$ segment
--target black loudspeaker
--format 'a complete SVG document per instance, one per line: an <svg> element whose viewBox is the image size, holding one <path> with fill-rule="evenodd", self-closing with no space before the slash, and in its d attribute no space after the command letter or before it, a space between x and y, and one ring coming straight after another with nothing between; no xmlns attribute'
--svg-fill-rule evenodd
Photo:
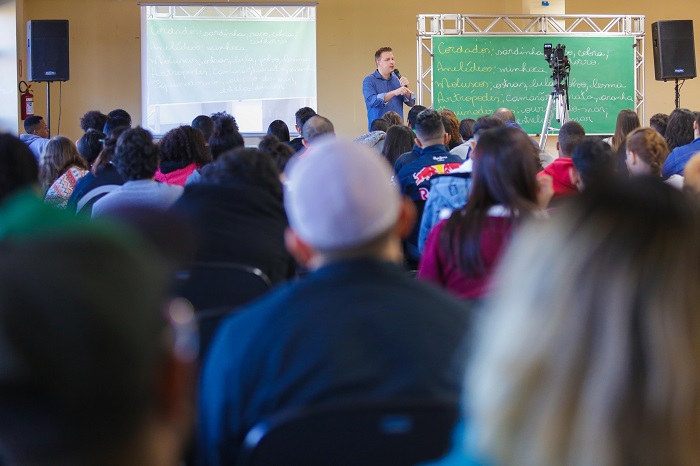
<svg viewBox="0 0 700 466"><path fill-rule="evenodd" d="M32 20L27 22L27 60L28 80L36 82L51 81L69 81L69 20Z"/></svg>
<svg viewBox="0 0 700 466"><path fill-rule="evenodd" d="M697 77L694 42L693 20L669 20L667 21L659 21L652 24L652 33L654 60L655 80L663 80L688 79Z"/></svg>

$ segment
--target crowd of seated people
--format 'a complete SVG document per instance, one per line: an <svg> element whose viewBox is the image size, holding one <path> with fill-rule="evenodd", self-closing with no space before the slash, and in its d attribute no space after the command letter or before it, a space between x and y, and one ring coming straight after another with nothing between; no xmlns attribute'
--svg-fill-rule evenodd
<svg viewBox="0 0 700 466"><path fill-rule="evenodd" d="M0 281L0 449L0 464L101 464L236 465L248 433L258 424L294 410L352 402L443 401L461 412L450 449L432 465L700 464L697 417L700 395L700 296L695 296L700 240L700 115L684 108L653 116L646 126L631 109L619 113L614 136L587 136L585 126L571 120L560 127L556 156L542 152L508 108L462 122L450 109L431 109L415 105L406 117L388 113L353 141L337 136L333 121L306 106L295 112L297 139L279 114L256 147L247 147L233 114L193 115L192 124L172 128L158 141L123 110L85 112L79 123L84 132L76 142L62 136L45 139L41 118L29 121L24 139L0 133ZM195 323L206 312L177 297L174 281L195 264L242 265L263 277L269 288L249 302L231 304L198 368Z"/></svg>

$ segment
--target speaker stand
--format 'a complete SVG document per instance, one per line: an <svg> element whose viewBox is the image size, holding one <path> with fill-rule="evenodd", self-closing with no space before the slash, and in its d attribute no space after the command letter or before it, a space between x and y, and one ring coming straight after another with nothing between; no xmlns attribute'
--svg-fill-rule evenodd
<svg viewBox="0 0 700 466"><path fill-rule="evenodd" d="M677 77L675 80L675 108L678 109L680 108L680 91L679 80Z"/></svg>
<svg viewBox="0 0 700 466"><path fill-rule="evenodd" d="M51 103L50 86L51 82L47 80L46 84L47 92L46 90L47 98L47 113L46 117L47 125L49 133L49 140L51 137L51 116L50 118L51 112L50 114Z"/></svg>

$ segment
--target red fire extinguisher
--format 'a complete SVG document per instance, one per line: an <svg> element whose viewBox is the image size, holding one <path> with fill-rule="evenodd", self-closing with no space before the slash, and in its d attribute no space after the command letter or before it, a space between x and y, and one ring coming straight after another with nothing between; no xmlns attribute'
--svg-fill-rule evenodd
<svg viewBox="0 0 700 466"><path fill-rule="evenodd" d="M21 119L24 120L29 117L34 115L34 105L33 94L31 94L31 87L24 81L20 81L18 87L21 94L20 101L21 115ZM24 90L21 89L24 84Z"/></svg>

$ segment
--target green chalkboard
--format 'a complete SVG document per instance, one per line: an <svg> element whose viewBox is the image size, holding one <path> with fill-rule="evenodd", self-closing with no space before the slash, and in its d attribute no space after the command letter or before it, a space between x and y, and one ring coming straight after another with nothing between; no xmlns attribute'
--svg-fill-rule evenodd
<svg viewBox="0 0 700 466"><path fill-rule="evenodd" d="M620 110L634 108L635 82L635 38L618 36L598 37L543 36L450 36L432 38L433 57L432 68L434 109L447 108L454 110L459 119L475 118L489 114L501 106L514 110L518 121L529 134L537 134L541 132L549 96L553 88L550 65L544 60L543 48L545 43L564 44L571 64L569 99L571 119L580 122L589 134L610 134L614 132L617 115ZM558 123L553 119L553 127L559 127Z"/></svg>

